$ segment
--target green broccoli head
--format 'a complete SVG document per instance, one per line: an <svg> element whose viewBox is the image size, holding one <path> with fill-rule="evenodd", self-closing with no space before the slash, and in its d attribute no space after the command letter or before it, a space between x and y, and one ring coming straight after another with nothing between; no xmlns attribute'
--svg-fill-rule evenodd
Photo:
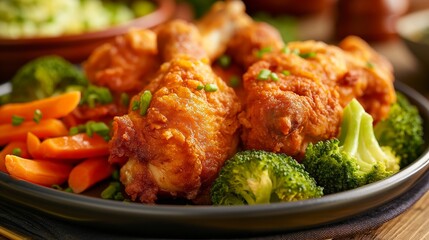
<svg viewBox="0 0 429 240"><path fill-rule="evenodd" d="M373 119L363 108L357 100L353 100L344 110L343 119L339 139L321 141L315 144L311 144L307 147L303 163L310 175L314 177L317 183L324 188L324 193L329 194L356 188L385 178L399 171L399 158L397 158L389 147L380 147L375 137L372 123Z"/></svg>
<svg viewBox="0 0 429 240"><path fill-rule="evenodd" d="M226 162L219 175L215 181L211 189L211 196L213 204L218 205L230 205L259 204L286 201L293 201L319 197L323 195L321 187L317 186L315 180L307 173L302 165L292 158L283 154L278 154L269 152L253 150L249 150L238 153Z"/></svg>
<svg viewBox="0 0 429 240"><path fill-rule="evenodd" d="M405 96L400 93L397 93L397 100L391 107L387 118L376 124L374 131L376 137L380 145L390 147L401 160L401 168L405 167L418 158L422 154L424 149L423 126L423 121L416 106L412 105Z"/></svg>
<svg viewBox="0 0 429 240"><path fill-rule="evenodd" d="M64 92L69 85L87 86L88 82L83 73L75 66L62 58L58 56L45 56L33 60L24 65L11 80L12 86L12 90L8 100L11 102L22 102L45 98L54 95L54 94Z"/></svg>

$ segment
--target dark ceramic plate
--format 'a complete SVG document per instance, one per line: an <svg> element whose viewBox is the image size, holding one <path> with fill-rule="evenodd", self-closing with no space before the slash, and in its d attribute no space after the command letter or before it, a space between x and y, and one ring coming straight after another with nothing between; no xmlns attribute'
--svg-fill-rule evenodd
<svg viewBox="0 0 429 240"><path fill-rule="evenodd" d="M406 192L422 175L429 168L429 154L427 148L424 153L409 166L393 176L384 180L356 189L315 199L295 202L250 206L196 206L174 205L146 205L135 203L113 201L59 191L10 178L7 174L0 173L0 197L64 220L92 227L112 230L116 232L129 234L134 233L147 236L166 237L199 237L244 236L251 235L277 233L315 227L319 225L339 221L369 210L385 203ZM399 83L395 87L407 96L418 106L425 123L425 137L428 142L429 102L417 92Z"/></svg>

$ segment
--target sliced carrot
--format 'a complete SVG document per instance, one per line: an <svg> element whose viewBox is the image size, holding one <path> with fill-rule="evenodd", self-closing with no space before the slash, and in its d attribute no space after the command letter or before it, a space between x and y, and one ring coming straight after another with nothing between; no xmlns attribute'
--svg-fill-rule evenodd
<svg viewBox="0 0 429 240"><path fill-rule="evenodd" d="M50 187L55 184L61 185L67 180L72 169L72 166L70 165L54 162L43 160L34 160L23 158L17 156L11 155L6 155L5 163L7 170L11 176L20 179L37 184Z"/></svg>
<svg viewBox="0 0 429 240"><path fill-rule="evenodd" d="M107 156L109 153L109 148L108 143L103 138L96 134L90 137L85 133L82 133L71 136L66 136L53 138L49 138L43 141L40 146L39 150L42 154L43 158L50 159L81 159L102 156Z"/></svg>
<svg viewBox="0 0 429 240"><path fill-rule="evenodd" d="M97 183L109 177L112 173L114 169L108 162L107 157L98 157L96 158L89 158L81 162L73 168L69 175L68 182L69 186L73 191L75 193L80 193L88 189Z"/></svg>
<svg viewBox="0 0 429 240"><path fill-rule="evenodd" d="M25 142L21 141L12 141L1 150L0 155L0 171L7 172L7 170L5 164L5 159L6 155L11 155L14 153L14 149L20 149L20 156L24 158L30 157L29 156L29 154L27 150L27 146Z"/></svg>
<svg viewBox="0 0 429 240"><path fill-rule="evenodd" d="M28 131L31 132L35 135L40 138L55 137L67 135L68 131L64 124L60 120L54 119L47 119L39 122L40 123L30 122L24 122L18 126L14 126L11 124L4 124L0 125L0 146L4 145L12 141L26 141Z"/></svg>
<svg viewBox="0 0 429 240"><path fill-rule="evenodd" d="M80 101L81 95L79 91L73 91L56 96L24 103L14 103L6 104L0 107L0 124L11 123L13 115L15 115L23 118L27 121L32 121L34 113L37 109L41 111L42 115L42 119L59 118L65 116L74 110L78 105Z"/></svg>
<svg viewBox="0 0 429 240"><path fill-rule="evenodd" d="M27 135L27 139L26 141L27 145L27 149L30 156L34 159L38 159L42 158L42 155L39 150L41 142L39 138L37 136L30 132L28 132Z"/></svg>

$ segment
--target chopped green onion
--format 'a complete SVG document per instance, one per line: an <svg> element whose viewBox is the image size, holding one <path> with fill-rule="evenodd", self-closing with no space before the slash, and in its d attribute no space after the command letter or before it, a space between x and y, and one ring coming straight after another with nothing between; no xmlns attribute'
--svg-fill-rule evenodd
<svg viewBox="0 0 429 240"><path fill-rule="evenodd" d="M266 69L262 69L259 73L257 77L258 80L268 80L270 76L271 72L270 70Z"/></svg>
<svg viewBox="0 0 429 240"><path fill-rule="evenodd" d="M113 199L116 194L120 191L120 183L118 182L111 182L108 187L101 192L101 198L106 199Z"/></svg>
<svg viewBox="0 0 429 240"><path fill-rule="evenodd" d="M372 69L374 68L374 64L372 62L368 61L366 64L367 68Z"/></svg>
<svg viewBox="0 0 429 240"><path fill-rule="evenodd" d="M235 88L239 87L241 83L241 79L238 76L234 75L230 78L229 82L229 86L233 88Z"/></svg>
<svg viewBox="0 0 429 240"><path fill-rule="evenodd" d="M124 106L128 106L130 101L130 98L128 94L126 93L121 93L120 98L121 104Z"/></svg>
<svg viewBox="0 0 429 240"><path fill-rule="evenodd" d="M69 135L71 136L75 135L79 133L79 131L78 127L71 127L69 130Z"/></svg>
<svg viewBox="0 0 429 240"><path fill-rule="evenodd" d="M140 115L144 116L145 115L146 115L148 109L151 101L152 99L152 95L150 91L146 89L140 97Z"/></svg>
<svg viewBox="0 0 429 240"><path fill-rule="evenodd" d="M66 187L68 188L64 189L64 192L68 192L73 193L73 191L70 187Z"/></svg>
<svg viewBox="0 0 429 240"><path fill-rule="evenodd" d="M96 94L89 94L86 98L87 103L90 108L94 108L99 98Z"/></svg>
<svg viewBox="0 0 429 240"><path fill-rule="evenodd" d="M273 71L270 75L271 80L273 80L275 82L279 81L279 79L278 75L274 72Z"/></svg>
<svg viewBox="0 0 429 240"><path fill-rule="evenodd" d="M102 137L107 141L110 140L110 128L103 122L99 122L89 121L88 123L72 127L69 130L69 135L75 135L79 133L85 133L89 136L92 137L94 133L95 133Z"/></svg>
<svg viewBox="0 0 429 240"><path fill-rule="evenodd" d="M300 53L299 56L305 59L309 58L313 58L317 55L316 52L310 52L306 53Z"/></svg>
<svg viewBox="0 0 429 240"><path fill-rule="evenodd" d="M200 84L199 84L196 89L199 90L200 90L204 89L204 85Z"/></svg>
<svg viewBox="0 0 429 240"><path fill-rule="evenodd" d="M227 55L222 55L220 58L219 56L218 63L222 68L228 68L230 66L231 62L231 57Z"/></svg>
<svg viewBox="0 0 429 240"><path fill-rule="evenodd" d="M286 47L285 46L282 50L281 49L282 53L286 54L290 54L291 52L290 48Z"/></svg>
<svg viewBox="0 0 429 240"><path fill-rule="evenodd" d="M270 47L265 47L256 52L257 59L258 57L259 59L262 58L265 53L268 53L272 51L272 48Z"/></svg>
<svg viewBox="0 0 429 240"><path fill-rule="evenodd" d="M123 195L119 190L114 196L113 199L116 200L121 201L125 199Z"/></svg>
<svg viewBox="0 0 429 240"><path fill-rule="evenodd" d="M138 110L140 105L140 101L136 100L134 100L132 104L132 110L134 111Z"/></svg>
<svg viewBox="0 0 429 240"><path fill-rule="evenodd" d="M282 74L286 76L290 76L291 74L291 72L287 70L283 70L282 73Z"/></svg>
<svg viewBox="0 0 429 240"><path fill-rule="evenodd" d="M21 125L24 121L25 119L22 117L15 115L13 115L12 118L12 124L13 126L17 126Z"/></svg>
<svg viewBox="0 0 429 240"><path fill-rule="evenodd" d="M108 88L95 86L93 85L89 85L83 92L82 98L81 100L81 104L88 104L92 109L97 103L100 104L107 104L112 102L113 98Z"/></svg>
<svg viewBox="0 0 429 240"><path fill-rule="evenodd" d="M19 157L20 155L21 157L22 152L23 151L19 148L15 148L12 150L12 154Z"/></svg>
<svg viewBox="0 0 429 240"><path fill-rule="evenodd" d="M33 119L34 122L39 123L40 123L40 122L42 118L42 111L41 113L40 109L36 109L34 112Z"/></svg>
<svg viewBox="0 0 429 240"><path fill-rule="evenodd" d="M204 86L204 90L207 92L214 92L218 90L218 88L216 84L215 84L209 83L211 84L207 84Z"/></svg>

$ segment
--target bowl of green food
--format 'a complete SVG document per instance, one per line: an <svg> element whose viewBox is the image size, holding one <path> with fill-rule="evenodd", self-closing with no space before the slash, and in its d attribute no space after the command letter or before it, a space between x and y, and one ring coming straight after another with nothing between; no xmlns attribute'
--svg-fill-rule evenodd
<svg viewBox="0 0 429 240"><path fill-rule="evenodd" d="M410 51L425 67L429 67L429 9L411 13L404 16L400 19L397 26L398 34Z"/></svg>
<svg viewBox="0 0 429 240"><path fill-rule="evenodd" d="M79 63L88 57L96 47L133 28L152 28L172 18L175 12L175 0L138 0L118 1L110 0L106 1L98 0L60 0L56 1L46 0L39 0L30 2L20 0L18 1L0 1L0 71L3 81L8 80L17 69L25 63L40 56L53 54L61 56L74 63Z"/></svg>

